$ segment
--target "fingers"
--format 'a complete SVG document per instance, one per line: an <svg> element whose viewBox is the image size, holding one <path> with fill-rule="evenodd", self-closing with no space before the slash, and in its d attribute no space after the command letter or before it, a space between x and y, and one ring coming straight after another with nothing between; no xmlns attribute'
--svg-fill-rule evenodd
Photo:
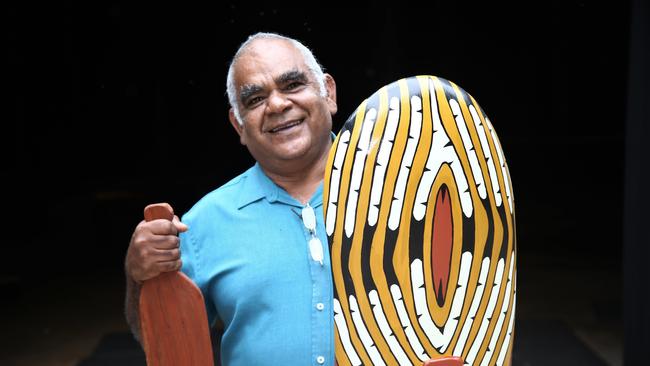
<svg viewBox="0 0 650 366"><path fill-rule="evenodd" d="M182 265L182 262L179 258L178 260L162 262L158 262L157 265L161 272L168 272L177 271L181 269Z"/></svg>
<svg viewBox="0 0 650 366"><path fill-rule="evenodd" d="M156 262L163 262L176 261L180 259L180 250L177 248L163 250L151 248L149 255L151 261Z"/></svg>
<svg viewBox="0 0 650 366"><path fill-rule="evenodd" d="M173 224L176 228L178 232L184 232L188 230L188 226L186 224L182 223L178 217L179 216L174 215L174 217L172 221Z"/></svg>
<svg viewBox="0 0 650 366"><path fill-rule="evenodd" d="M142 284L143 282L156 277L163 273L170 272L179 271L182 266L182 260L178 259L178 260L171 261L157 262L153 263L145 270L141 268L130 270L129 269L127 273L130 278L138 284Z"/></svg>
<svg viewBox="0 0 650 366"><path fill-rule="evenodd" d="M150 277L144 279L152 278L162 273L167 272L171 272L180 270L182 266L182 261L179 257L175 257L178 259L156 262L151 265L152 270L148 273Z"/></svg>
<svg viewBox="0 0 650 366"><path fill-rule="evenodd" d="M163 272L175 271L180 269L182 265L180 257L180 250L177 246L169 249L162 249L156 248L152 245L140 245L136 242L132 242L127 252L127 256L125 265L127 273L133 280L139 283L154 277Z"/></svg>
<svg viewBox="0 0 650 366"><path fill-rule="evenodd" d="M159 219L146 222L142 222L139 226L142 230L146 230L153 234L160 235L176 235L181 232L177 226L178 224L182 225L183 227L187 227L179 221L176 221L179 223L177 224L172 221L164 219Z"/></svg>
<svg viewBox="0 0 650 366"><path fill-rule="evenodd" d="M155 249L162 249L160 250L178 248L180 245L180 240L178 236L174 235L150 235L145 237L144 242L139 245L145 246L149 246Z"/></svg>
<svg viewBox="0 0 650 366"><path fill-rule="evenodd" d="M180 269L182 265L180 258L180 240L177 234L187 230L187 226L179 221L178 217L174 217L174 221L164 220L164 219L148 221L142 221L136 228L131 239L127 253L125 264L127 274L135 281L139 284L164 272L175 271Z"/></svg>

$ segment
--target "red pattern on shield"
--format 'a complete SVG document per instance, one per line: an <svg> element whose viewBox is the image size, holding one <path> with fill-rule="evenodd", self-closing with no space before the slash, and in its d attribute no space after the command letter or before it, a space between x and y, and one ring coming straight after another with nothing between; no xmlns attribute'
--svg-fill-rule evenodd
<svg viewBox="0 0 650 366"><path fill-rule="evenodd" d="M450 268L453 240L453 226L451 204L448 187L443 184L438 191L435 206L433 222L431 249L431 253L433 285L438 306L443 306L446 297Z"/></svg>

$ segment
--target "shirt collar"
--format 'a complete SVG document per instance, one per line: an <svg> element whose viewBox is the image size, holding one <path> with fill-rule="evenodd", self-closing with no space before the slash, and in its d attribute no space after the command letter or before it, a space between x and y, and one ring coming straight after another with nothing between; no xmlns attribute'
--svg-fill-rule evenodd
<svg viewBox="0 0 650 366"><path fill-rule="evenodd" d="M266 198L269 202L273 203L278 201L290 205L300 207L304 206L292 197L283 189L276 184L264 173L257 161L252 168L250 168L246 174L246 179L243 180L242 189L239 196L237 208L240 209L251 203L263 198ZM313 208L322 206L323 182L322 180L314 194L310 199L309 203ZM336 139L336 135L331 131L332 140Z"/></svg>
<svg viewBox="0 0 650 366"><path fill-rule="evenodd" d="M262 170L257 162L253 167L250 168L246 174L246 178L242 182L242 187L238 199L237 208L241 209L249 204L259 200L265 198L271 203L280 202L289 205L302 208L304 205L291 196L283 189L273 182ZM315 208L322 205L323 183L322 180L317 189L309 200L309 204Z"/></svg>
<svg viewBox="0 0 650 366"><path fill-rule="evenodd" d="M253 202L266 197L270 201L274 201L278 195L278 191L279 187L270 180L264 173L258 163L256 163L247 171L246 176L242 183L242 188L239 195L238 204L238 208L240 209Z"/></svg>

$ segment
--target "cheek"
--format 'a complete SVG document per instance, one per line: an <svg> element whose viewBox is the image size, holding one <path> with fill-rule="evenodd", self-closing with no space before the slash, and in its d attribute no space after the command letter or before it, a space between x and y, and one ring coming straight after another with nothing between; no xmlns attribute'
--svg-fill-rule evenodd
<svg viewBox="0 0 650 366"><path fill-rule="evenodd" d="M260 130L260 123L261 117L256 114L258 113L250 112L243 116L242 114L243 124L239 132L240 137L240 141L243 145L247 145L257 139L259 139L258 135Z"/></svg>
<svg viewBox="0 0 650 366"><path fill-rule="evenodd" d="M315 118L316 120L321 121L327 121L328 124L331 124L331 116L332 114L329 107L325 101L322 102L318 103L317 103L313 110L314 110L317 118ZM323 125L323 123L319 123L319 127Z"/></svg>

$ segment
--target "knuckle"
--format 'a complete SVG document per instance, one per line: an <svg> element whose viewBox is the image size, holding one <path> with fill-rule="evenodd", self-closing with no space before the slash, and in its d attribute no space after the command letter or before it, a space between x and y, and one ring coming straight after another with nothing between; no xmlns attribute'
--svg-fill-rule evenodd
<svg viewBox="0 0 650 366"><path fill-rule="evenodd" d="M168 233L176 234L177 231L175 226L172 221L167 220L165 223L165 227Z"/></svg>
<svg viewBox="0 0 650 366"><path fill-rule="evenodd" d="M143 226L145 226L147 222L145 220L141 220L137 225L135 229L136 232L142 230Z"/></svg>
<svg viewBox="0 0 650 366"><path fill-rule="evenodd" d="M148 251L148 247L145 245L139 245L135 248L137 255L137 256L142 257L146 256L146 254Z"/></svg>
<svg viewBox="0 0 650 366"><path fill-rule="evenodd" d="M139 248L137 252L139 258L143 261L148 257L151 251L149 247L147 246L143 246Z"/></svg>
<svg viewBox="0 0 650 366"><path fill-rule="evenodd" d="M177 269L177 261L169 261L171 262L165 262L167 263L167 267L166 265L168 271L172 271Z"/></svg>
<svg viewBox="0 0 650 366"><path fill-rule="evenodd" d="M147 243L146 237L143 235L138 235L134 237L133 242L133 243L136 247L141 248L146 247Z"/></svg>

